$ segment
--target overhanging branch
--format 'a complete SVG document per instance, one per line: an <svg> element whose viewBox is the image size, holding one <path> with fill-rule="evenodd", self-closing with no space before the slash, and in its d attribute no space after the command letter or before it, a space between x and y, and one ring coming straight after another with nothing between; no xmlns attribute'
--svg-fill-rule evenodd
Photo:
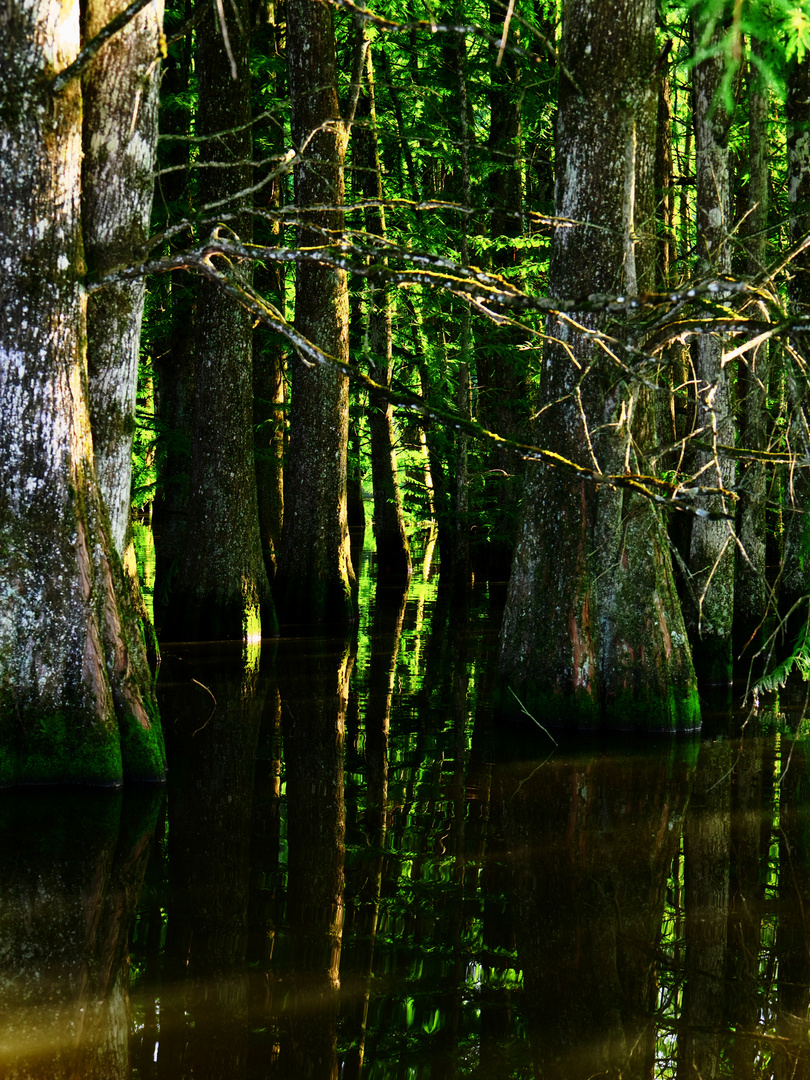
<svg viewBox="0 0 810 1080"><path fill-rule="evenodd" d="M80 77L90 64L106 42L136 17L139 12L154 0L133 0L128 7L103 28L83 47L74 61L52 80L51 87L53 93L58 94L73 80Z"/></svg>

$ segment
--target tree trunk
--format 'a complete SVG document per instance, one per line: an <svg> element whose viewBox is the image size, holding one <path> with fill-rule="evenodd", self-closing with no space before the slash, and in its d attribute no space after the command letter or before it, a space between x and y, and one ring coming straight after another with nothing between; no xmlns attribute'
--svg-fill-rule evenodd
<svg viewBox="0 0 810 1080"><path fill-rule="evenodd" d="M492 268L514 284L521 285L520 248L508 242L522 235L523 181L521 160L522 94L520 64L514 55L506 50L499 66L493 66L489 94L490 126L488 144L492 170L489 180L489 204L492 210L490 233L494 243ZM477 418L484 427L503 436L522 440L528 435L531 396L524 353L517 349L524 337L518 328L478 319L475 331L475 363L477 378ZM483 494L478 508L481 527L473 539L475 574L489 580L507 581L513 556L523 469L522 458L497 444L484 450ZM490 21L493 32L501 32L504 20L503 6L495 0L490 3ZM493 47L491 54L494 65L498 50Z"/></svg>
<svg viewBox="0 0 810 1080"><path fill-rule="evenodd" d="M454 549L452 567L452 585L455 590L466 590L472 583L469 535L469 436L463 430L457 430L455 437L454 485L453 495L455 524ZM465 35L460 35L456 42L454 61L459 112L461 203L467 212L471 208L470 135L471 111L467 88L467 41ZM472 416L471 383L470 372L472 361L472 312L466 301L456 318L460 324L457 372L456 407L460 415L469 420ZM459 224L460 236L459 255L462 265L469 266L468 216L466 212L461 214ZM464 23L464 0L456 0L453 15L456 22Z"/></svg>
<svg viewBox="0 0 810 1080"><path fill-rule="evenodd" d="M696 225L700 276L730 274L731 265L728 241L730 206L728 143L728 118L718 97L725 64L725 57L718 52L695 66L693 77L693 114L697 176ZM686 611L700 674L711 684L731 681L731 637L734 595L735 546L732 521L697 516L693 521L689 562L693 590L698 602ZM695 347L697 422L702 441L726 446L735 444L734 421L731 409L727 372L721 363L722 339L716 335L701 335ZM729 489L734 485L734 463L715 450L697 450L695 464L699 483ZM705 510L727 513L734 509L721 496L703 501ZM701 14L695 9L692 14L693 47L698 47L705 24ZM718 25L713 34L715 43L726 30Z"/></svg>
<svg viewBox="0 0 810 1080"><path fill-rule="evenodd" d="M259 525L265 567L269 580L274 579L283 525L284 502L283 495L283 466L285 435L285 413L284 349L264 327L256 327L254 340L253 385L254 396L253 409ZM276 301L276 306L283 315L283 281L280 273L268 276L275 278L274 285L281 288L282 302Z"/></svg>
<svg viewBox="0 0 810 1080"><path fill-rule="evenodd" d="M740 479L741 501L738 535L741 546L736 552L736 573L734 587L734 623L742 644L746 643L761 627L767 611L770 591L766 578L766 506L768 471L764 463L748 462ZM746 221L747 273L751 279L763 270L768 258L767 233L770 177L768 161L769 139L768 111L769 93L767 85L752 64L749 71L749 184L748 215ZM756 349L745 354L747 363L740 364L738 380L742 402L743 446L755 450L767 450L766 413L770 371L769 342L764 342Z"/></svg>
<svg viewBox="0 0 810 1080"><path fill-rule="evenodd" d="M85 254L89 272L101 274L132 261L149 232L154 181L153 172L157 139L157 111L160 68L154 63L162 30L163 0L144 9L104 46L82 79L83 112L82 217ZM97 478L109 514L112 540L119 557L123 557L130 507L131 456L145 283L142 278L133 283L109 285L88 297L87 323L90 408ZM84 9L83 38L94 37L121 9L116 0L92 0Z"/></svg>
<svg viewBox="0 0 810 1080"><path fill-rule="evenodd" d="M545 723L654 730L692 728L700 722L693 668L673 579L667 539L658 512L645 498L562 476L536 465L527 470L522 517L502 629L501 673L513 684L529 709L540 706ZM652 211L656 89L653 73L655 12L652 0L567 0L563 10L562 59L582 93L562 77L557 132L556 214L588 225L555 228L550 273L552 294L565 297L646 289L654 271L651 245L635 240ZM550 319L546 331L552 339L544 360L541 389L542 412L534 440L577 462L609 472L636 471L636 448L654 437L654 412L640 388L620 377L603 352L566 322ZM575 320L599 331L604 318L578 314Z"/></svg>
<svg viewBox="0 0 810 1080"><path fill-rule="evenodd" d="M278 632L263 556L259 528L253 438L252 319L250 313L216 284L202 279L198 285L195 331L194 424L186 541L163 627L163 637L179 640L234 639L251 640ZM202 205L226 202L231 212L240 205L237 195L251 185L251 156L249 58L249 4L244 0L237 9L226 8L228 36L234 67L213 9L198 30L197 64L199 95L196 131L201 136L227 132L202 143L199 194ZM251 217L242 213L233 225L243 241L252 239ZM237 282L244 282L249 271L239 267L230 268Z"/></svg>
<svg viewBox="0 0 810 1080"><path fill-rule="evenodd" d="M254 448L256 464L259 524L265 566L270 582L274 581L283 525L283 464L286 436L285 394L285 340L261 321L254 329L253 349L254 429ZM271 262L254 268L254 283L258 291L269 296L282 317L286 317L286 268L283 263ZM275 20L265 25L257 36L254 30L254 48L262 49L275 58L280 58L280 42L283 31L279 23L279 12L275 12ZM272 245L284 242L280 221L264 220L257 224L257 242ZM264 133L264 146L273 154L283 154L283 131L270 126ZM276 210L281 206L286 177L276 177L271 183L268 201L270 208ZM283 93L283 76L279 73L267 89L278 94Z"/></svg>
<svg viewBox="0 0 810 1080"><path fill-rule="evenodd" d="M405 528L398 477L392 405L382 398L371 395L368 412L374 504L374 528L378 579L403 582L408 580L412 570L409 544ZM367 63L368 84L360 103L366 124L358 124L354 131L355 163L359 166L362 190L368 200L377 200L378 205L368 205L364 214L367 232L384 240L386 235L382 182L376 130L376 115L373 71L370 53ZM375 381L389 387L393 368L391 306L388 288L371 286L370 295L369 338Z"/></svg>
<svg viewBox="0 0 810 1080"><path fill-rule="evenodd" d="M194 295L194 280L186 275L159 276L151 285L155 306L160 312L159 332L151 343L153 369L155 380L156 461L157 481L152 520L156 556L154 598L155 624L159 634L168 608L172 578L180 564L185 545L193 410L194 367L193 344L190 333ZM159 112L160 133L165 139L159 149L158 168L171 170L156 183L154 219L163 229L169 226L178 205L188 214L188 170L190 162L189 112L164 107ZM171 47L163 67L160 95L169 100L176 95L188 95L191 75L191 45L186 38ZM190 0L179 0L177 14L190 16ZM171 241L165 250L173 250Z"/></svg>
<svg viewBox="0 0 810 1080"><path fill-rule="evenodd" d="M78 781L109 784L128 776L163 779L164 751L140 629L112 538L96 475L90 424L86 349L86 302L81 220L82 97L80 83L72 80L60 94L52 94L49 81L75 58L79 47L79 7L65 8L57 20L49 3L14 3L0 24L0 52L5 58L0 83L0 256L4 268L0 346L0 783Z"/></svg>
<svg viewBox="0 0 810 1080"><path fill-rule="evenodd" d="M789 69L787 111L788 128L787 142L791 240L794 244L810 231L810 73L810 56L806 55L801 64L794 61ZM786 532L782 574L780 585L780 608L785 615L808 591L807 556L810 537L808 510L810 503L810 470L805 466L791 471L787 481L789 507L785 516ZM805 320L810 312L810 253L805 251L793 261L789 290L792 316ZM802 380L795 369L788 371L786 380L791 412L795 418L791 428L792 451L802 458L806 457L808 450L804 426L798 414L798 407L807 401ZM797 334L794 343L804 357L810 355L810 342L806 333ZM806 617L803 610L800 615L802 625Z"/></svg>
<svg viewBox="0 0 810 1080"><path fill-rule="evenodd" d="M656 156L655 165L656 215L658 238L656 256L657 278L661 288L668 288L673 273L676 255L675 234L675 219L674 168L672 146L672 98L670 77L668 67L660 76L658 90Z"/></svg>
<svg viewBox="0 0 810 1080"><path fill-rule="evenodd" d="M331 368L307 366L298 358L291 365L291 429L285 481L285 522L277 575L277 599L284 621L352 621L356 614L356 578L351 564L346 501L346 475L348 432L348 379ZM294 145L303 151L304 159L295 169L295 200L300 207L324 206L329 209L305 214L307 224L298 229L298 246L304 248L324 242L324 229L337 236L343 230L343 167L346 138L338 107L335 44L332 8L308 0L288 0L288 64ZM348 360L348 291L345 271L303 261L296 266L296 328L329 355L344 362Z"/></svg>

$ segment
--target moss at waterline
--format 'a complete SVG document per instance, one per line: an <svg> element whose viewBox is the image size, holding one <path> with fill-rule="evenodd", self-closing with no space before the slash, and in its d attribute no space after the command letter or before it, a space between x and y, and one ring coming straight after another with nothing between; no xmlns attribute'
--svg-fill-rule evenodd
<svg viewBox="0 0 810 1080"><path fill-rule="evenodd" d="M503 679L496 684L493 701L496 711L503 716L514 718L521 716L530 725L533 721L544 728L598 730L602 725L602 716L600 706L586 690L564 695L542 688L533 680L527 678L516 690L512 688L507 680Z"/></svg>
<svg viewBox="0 0 810 1080"><path fill-rule="evenodd" d="M605 706L605 726L611 730L622 730L660 732L685 732L698 730L701 725L701 709L697 687L693 684L685 687L669 685L663 694L642 693L630 690L618 694Z"/></svg>
<svg viewBox="0 0 810 1080"><path fill-rule="evenodd" d="M121 758L124 778L128 780L150 782L163 782L166 772L166 755L162 727L156 713L150 717L151 722L149 728L144 728L138 718L127 712L119 722Z"/></svg>
<svg viewBox="0 0 810 1080"><path fill-rule="evenodd" d="M494 704L498 715L512 719L522 718L529 724L534 722L547 729L602 730L659 733L696 731L702 726L699 696L695 686L669 686L663 694L642 693L636 690L628 690L615 696L603 706L585 691L564 695L540 687L533 680L526 680L513 692L507 680L500 679L494 691Z"/></svg>
<svg viewBox="0 0 810 1080"><path fill-rule="evenodd" d="M105 786L119 786L123 780L123 766L118 727L115 722L104 724L94 717L83 717L78 710L58 710L21 723L13 716L8 716L0 726L0 780L7 785L78 783Z"/></svg>
<svg viewBox="0 0 810 1080"><path fill-rule="evenodd" d="M152 716L150 726L145 729L137 717L128 712L119 722L113 718L104 723L96 715L83 713L80 709L63 709L21 719L14 710L7 710L0 723L0 787L20 785L79 784L119 787L124 780L161 782L165 779L166 759L162 729L156 715Z"/></svg>

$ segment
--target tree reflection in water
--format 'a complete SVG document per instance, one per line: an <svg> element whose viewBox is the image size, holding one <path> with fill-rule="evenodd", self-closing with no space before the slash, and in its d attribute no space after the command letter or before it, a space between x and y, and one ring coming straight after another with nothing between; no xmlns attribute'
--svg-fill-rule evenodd
<svg viewBox="0 0 810 1080"><path fill-rule="evenodd" d="M286 785L288 856L286 939L281 973L288 996L285 1031L280 1057L283 1075L318 1080L338 1080L337 1028L344 907L345 812L344 799L344 740L349 678L354 660L350 642L332 653L317 647L318 641L306 664L283 669L280 680Z"/></svg>
<svg viewBox="0 0 810 1080"><path fill-rule="evenodd" d="M465 610L416 579L406 593L391 591L364 605L364 621L355 639L306 638L265 643L261 662L225 645L167 649L160 681L171 771L167 807L151 840L160 794L3 792L0 803L0 1076L261 1080L272 1078L363 1080L528 1080L533 1077L810 1079L810 782L807 733L774 716L751 717L742 738L727 714L712 718L712 739L552 743L530 720L509 730L495 724L490 707L497 614L482 594Z"/></svg>
<svg viewBox="0 0 810 1080"><path fill-rule="evenodd" d="M519 963L524 973L524 1005L537 1075L564 1078L611 1075L641 1078L652 1074L655 1048L656 964L669 868L678 849L689 787L689 744L660 745L657 755L614 754L604 757L567 758L562 751L541 766L509 766L501 771L501 812L508 851Z"/></svg>
<svg viewBox="0 0 810 1080"><path fill-rule="evenodd" d="M130 1075L129 1032L128 940L163 792L146 788L117 792L92 792L72 790L0 792L0 1077L16 1078L122 1080Z"/></svg>

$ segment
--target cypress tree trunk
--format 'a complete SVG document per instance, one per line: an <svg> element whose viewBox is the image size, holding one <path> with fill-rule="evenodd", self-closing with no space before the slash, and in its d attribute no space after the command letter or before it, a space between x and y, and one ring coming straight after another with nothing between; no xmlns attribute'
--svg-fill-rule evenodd
<svg viewBox="0 0 810 1080"><path fill-rule="evenodd" d="M131 261L148 236L154 184L153 173L157 136L157 111L160 67L154 63L162 32L163 0L145 8L104 46L82 79L83 111L82 220L88 270L101 274ZM109 514L112 540L119 556L123 556L130 509L131 457L145 283L142 279L132 283L109 285L89 297L87 318L90 407L97 477ZM84 9L84 39L91 39L120 11L120 4L109 0L92 0Z"/></svg>
<svg viewBox="0 0 810 1080"><path fill-rule="evenodd" d="M539 707L546 723L657 730L695 727L699 720L693 668L673 579L668 544L659 514L649 501L533 466L526 474L523 510L502 628L501 673L514 685L528 707ZM646 289L654 271L651 246L635 239L652 212L656 96L655 75L655 12L652 0L567 0L563 9L562 56L580 91L562 77L557 125L555 210L558 216L591 224L555 228L550 273L552 294L565 297ZM546 330L552 339L544 360L541 389L542 411L534 440L577 462L611 472L636 469L636 448L654 436L654 411L638 386L619 375L607 356L567 322L551 319ZM575 321L597 330L604 326L603 317L578 314Z"/></svg>
<svg viewBox="0 0 810 1080"><path fill-rule="evenodd" d="M284 408L285 400L284 367L284 352L278 341L272 339L265 327L256 327L254 339L253 387L254 396L253 409L259 525L265 568L271 582L274 577L283 524L283 465L285 434ZM281 289L281 302L275 301L279 312L284 313L282 272L269 275L271 285Z"/></svg>
<svg viewBox="0 0 810 1080"><path fill-rule="evenodd" d="M660 77L658 92L656 158L655 162L656 218L658 225L658 242L656 254L657 278L662 288L666 288L672 274L676 256L675 227L674 167L672 147L672 95L669 71L667 68Z"/></svg>
<svg viewBox="0 0 810 1080"><path fill-rule="evenodd" d="M283 464L286 432L285 401L285 342L279 335L261 322L254 327L253 348L253 413L259 524L265 566L271 585L274 580L283 524ZM269 297L281 315L286 318L286 266L271 262L254 268L254 282L258 291ZM276 58L280 56L283 16L277 9L273 19L254 34L254 46ZM257 242L273 245L284 242L280 221L262 220L257 226ZM286 177L276 177L272 182L268 202L273 210L281 206ZM265 145L272 141L271 150L279 155L283 153L283 131L272 127L264 133ZM279 95L284 92L283 77L279 72L268 88Z"/></svg>
<svg viewBox="0 0 810 1080"><path fill-rule="evenodd" d="M727 117L718 97L725 61L720 53L699 62L693 73L693 114L697 176L696 225L700 276L727 274L732 270L728 242L730 200ZM687 616L700 674L713 684L731 681L731 636L734 598L735 545L732 522L696 516L692 528L689 567L698 604L689 608ZM695 346L697 422L702 441L720 445L734 445L735 437L727 373L722 364L722 339L716 335L702 335ZM696 451L695 466L701 484L729 489L734 483L734 463L717 451ZM705 22L696 8L692 14L693 48L700 42ZM727 513L734 510L721 497L705 501L704 510ZM712 40L719 40L725 29L717 26Z"/></svg>
<svg viewBox="0 0 810 1080"><path fill-rule="evenodd" d="M745 467L740 483L742 493L738 535L742 548L736 550L736 574L734 588L734 622L743 644L760 628L767 610L770 590L766 579L766 529L765 510L767 487L767 472L764 463L748 462ZM747 272L750 277L756 276L764 267L767 257L767 231L769 197L768 134L768 87L752 64L749 71L749 182L748 215L746 220ZM743 447L758 450L767 450L766 414L770 367L769 344L765 342L752 352L746 353L746 363L740 363L738 380L742 399Z"/></svg>
<svg viewBox="0 0 810 1080"><path fill-rule="evenodd" d="M489 180L489 204L492 209L490 234L495 244L492 259L493 269L519 285L520 249L507 242L522 235L523 176L520 158L523 96L520 81L520 66L513 53L506 51L491 72L489 95L490 123L488 146L493 167ZM523 338L518 328L478 319L475 330L475 363L477 378L478 419L486 429L522 440L529 430L530 394L524 353L516 348ZM507 581L513 555L523 464L518 456L498 445L487 448L480 509L484 513L483 528L474 541L475 574L490 580ZM505 19L501 3L492 0L489 7L492 31L500 33ZM492 49L493 65L497 56L497 49Z"/></svg>
<svg viewBox="0 0 810 1080"><path fill-rule="evenodd" d="M352 621L356 614L356 578L351 564L346 501L346 475L348 432L348 379L331 368L307 366L296 358L291 367L290 443L285 478L285 519L276 583L276 596L284 621ZM293 144L304 152L304 160L295 167L295 197L298 207L327 207L304 215L307 223L298 230L298 247L318 246L343 230L343 167L346 137L338 106L333 9L310 0L288 0L288 54ZM297 263L295 328L329 355L344 362L348 360L348 291L345 271L311 263Z"/></svg>
<svg viewBox="0 0 810 1080"><path fill-rule="evenodd" d="M459 429L455 434L454 488L453 496L455 523L454 549L451 580L454 590L466 590L472 583L469 535L469 436ZM471 206L470 141L470 124L471 112L467 88L467 37L463 35L457 38L454 59L457 92L460 145L461 204L468 212ZM460 323L456 397L456 408L461 416L470 419L472 415L471 384L470 372L472 361L472 314L469 305L465 303L457 318ZM462 265L469 265L468 214L463 213L459 222L460 235L459 254ZM464 23L464 0L456 0L453 17L457 23Z"/></svg>
<svg viewBox="0 0 810 1080"><path fill-rule="evenodd" d="M791 240L795 243L810 231L810 84L810 57L806 56L800 65L794 60L789 71L787 109L788 130L787 141ZM785 516L786 530L783 566L780 584L780 608L785 614L808 592L807 555L810 533L807 510L810 505L810 471L805 467L793 470L787 480L789 508ZM810 254L806 250L793 262L789 291L792 315L806 320L810 311ZM797 415L798 407L808 400L803 381L794 370L788 372L786 389L792 413L796 418L791 427L792 450L801 457L807 456L808 448L801 421ZM797 343L803 354L807 355L807 334L801 334ZM805 616L803 611L800 616L803 625Z"/></svg>
<svg viewBox="0 0 810 1080"><path fill-rule="evenodd" d="M140 629L122 573L96 476L90 424L86 346L86 302L81 220L82 97L79 81L71 81L59 95L50 90L50 80L76 57L80 42L78 5L65 7L57 19L49 2L13 3L0 23L0 52L5 58L0 75L0 257L3 267L3 318L0 330L0 783L66 781L117 783L126 775L155 780L164 777L164 751Z"/></svg>
<svg viewBox="0 0 810 1080"><path fill-rule="evenodd" d="M392 405L384 399L373 395L369 402L369 426L374 507L374 532L377 557L378 579L403 582L409 579L412 570L409 544L405 528L398 478ZM367 62L367 88L359 101L366 124L359 124L354 128L355 162L359 168L361 188L367 198L379 204L367 206L365 213L367 232L384 240L386 232L381 173L377 139L373 69L370 53ZM370 296L369 337L375 380L389 387L393 370L391 304L388 289L372 286Z"/></svg>
<svg viewBox="0 0 810 1080"><path fill-rule="evenodd" d="M252 318L248 311L211 281L201 280L198 287L195 332L194 424L186 542L163 627L163 636L177 640L252 639L278 631L262 550L259 528L253 437ZM197 64L199 95L197 134L218 136L202 143L199 195L203 205L226 202L231 210L239 206L238 193L249 187L252 178L251 159L249 53L249 5L246 0L233 10L226 8L227 29L234 67L226 49L222 30L213 9L198 30ZM233 225L244 242L253 238L250 217L243 213ZM236 266L230 269L238 282L246 280L248 271ZM205 167L211 161L228 167Z"/></svg>
<svg viewBox="0 0 810 1080"><path fill-rule="evenodd" d="M154 598L155 625L160 634L170 595L171 580L180 564L185 542L191 445L194 375L193 341L189 332L192 319L195 281L188 276L172 274L161 277L151 284L162 314L161 331L153 343L152 358L155 381L155 415L158 441L156 456L157 483L152 518L156 555ZM188 171L190 160L190 116L187 111L162 108L159 114L160 135L165 137L158 161L158 167L172 170L156 182L154 219L163 228L169 227L180 206L184 215L189 213ZM167 99L188 93L191 75L191 46L187 38L171 46L163 66L161 93ZM178 0L175 13L190 17L190 0Z"/></svg>

